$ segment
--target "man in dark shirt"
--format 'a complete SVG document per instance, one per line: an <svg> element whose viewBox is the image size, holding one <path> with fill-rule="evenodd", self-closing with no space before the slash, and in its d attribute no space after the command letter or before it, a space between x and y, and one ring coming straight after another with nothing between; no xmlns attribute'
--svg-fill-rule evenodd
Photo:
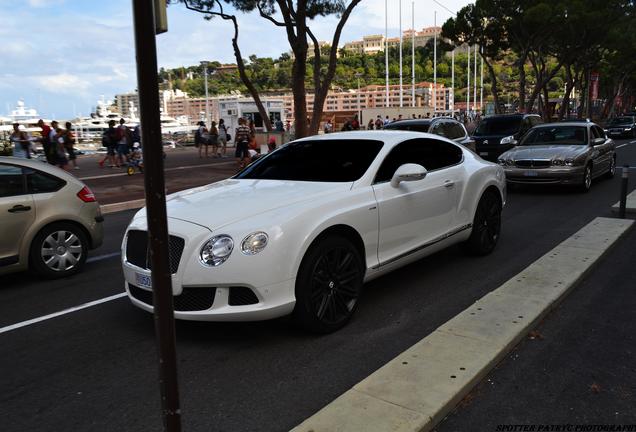
<svg viewBox="0 0 636 432"><path fill-rule="evenodd" d="M249 156L248 145L251 137L251 133L250 128L246 126L246 122L244 118L239 118L239 125L236 130L235 139L236 147L235 156L237 159L239 169L244 168L249 162Z"/></svg>

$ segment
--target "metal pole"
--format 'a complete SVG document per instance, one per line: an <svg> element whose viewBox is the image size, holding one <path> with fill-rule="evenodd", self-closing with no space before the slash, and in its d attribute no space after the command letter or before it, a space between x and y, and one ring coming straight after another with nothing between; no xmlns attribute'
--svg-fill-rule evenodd
<svg viewBox="0 0 636 432"><path fill-rule="evenodd" d="M470 45L468 45L467 56L468 54L467 63L467 93L466 98L467 104L466 113L468 117L468 115L470 111L470 64L471 50Z"/></svg>
<svg viewBox="0 0 636 432"><path fill-rule="evenodd" d="M412 107L415 107L415 50L415 37L414 14L414 2L412 2L412 65L411 69L412 75Z"/></svg>
<svg viewBox="0 0 636 432"><path fill-rule="evenodd" d="M438 12L434 11L434 59L433 63L434 71L434 81L432 97L433 95L433 112L435 115L437 108L437 42L436 19L437 13Z"/></svg>
<svg viewBox="0 0 636 432"><path fill-rule="evenodd" d="M451 102L450 107L453 114L454 116L454 96L455 74L455 49L454 47L451 53L451 59L452 63L451 74Z"/></svg>
<svg viewBox="0 0 636 432"><path fill-rule="evenodd" d="M475 45L474 50L474 72L473 99L473 106L475 107L475 111L477 111L477 84L478 86L477 79L477 45Z"/></svg>
<svg viewBox="0 0 636 432"><path fill-rule="evenodd" d="M403 65L402 52L403 46L402 23L402 0L399 0L399 60L399 98L400 108L404 107L403 106Z"/></svg>
<svg viewBox="0 0 636 432"><path fill-rule="evenodd" d="M143 149L145 194L151 268L151 278L153 290L154 318L159 360L159 376L164 427L167 432L179 432L181 428L181 415L179 401L172 287L169 262L167 217L166 210L159 100L158 93L155 24L152 0L133 0L134 27L141 128L144 141Z"/></svg>
<svg viewBox="0 0 636 432"><path fill-rule="evenodd" d="M208 82L208 64L209 63L205 62L204 67L204 72L205 78L204 76L205 88L205 101L206 107L205 105L206 121L206 128L210 125L209 104Z"/></svg>
<svg viewBox="0 0 636 432"><path fill-rule="evenodd" d="M387 0L385 0L385 84L386 88L385 103L385 107L389 107L389 70L388 37L388 11Z"/></svg>
<svg viewBox="0 0 636 432"><path fill-rule="evenodd" d="M628 187L629 173L629 165L624 165L622 170L621 183L620 205L619 210L619 218L625 218L626 212L626 200Z"/></svg>
<svg viewBox="0 0 636 432"><path fill-rule="evenodd" d="M484 75L484 70L483 47L481 47L481 51L480 51L482 55L481 61L480 76L480 105L482 113L484 112L483 101L484 85L483 87Z"/></svg>
<svg viewBox="0 0 636 432"><path fill-rule="evenodd" d="M359 72L357 75L356 73L357 83L357 95L358 115L358 123L362 126L361 108L360 97L360 77Z"/></svg>

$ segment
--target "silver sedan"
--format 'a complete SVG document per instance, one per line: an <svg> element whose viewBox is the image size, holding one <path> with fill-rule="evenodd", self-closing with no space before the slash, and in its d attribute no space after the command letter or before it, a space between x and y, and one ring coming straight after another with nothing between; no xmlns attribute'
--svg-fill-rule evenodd
<svg viewBox="0 0 636 432"><path fill-rule="evenodd" d="M507 181L513 184L566 184L577 185L584 191L589 191L593 179L604 175L613 178L616 165L615 145L598 125L590 122L569 122L567 123L553 123L536 126L529 131L516 146L499 157L498 162L504 169Z"/></svg>

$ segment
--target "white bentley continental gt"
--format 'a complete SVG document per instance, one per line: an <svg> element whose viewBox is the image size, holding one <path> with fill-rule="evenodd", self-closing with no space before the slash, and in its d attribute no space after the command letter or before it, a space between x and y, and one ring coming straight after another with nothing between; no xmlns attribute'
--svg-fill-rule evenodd
<svg viewBox="0 0 636 432"><path fill-rule="evenodd" d="M295 140L258 160L230 179L170 195L167 202L170 260L176 319L216 321L263 320L291 314L298 323L315 332L331 332L343 326L354 313L361 295L363 283L461 241L473 254L488 254L495 248L499 235L502 208L505 202L505 174L500 166L483 160L468 149L439 136L415 132L393 131L370 131L337 133ZM143 208L131 221L121 246L126 290L133 304L148 311L154 309L149 266L146 215Z"/></svg>

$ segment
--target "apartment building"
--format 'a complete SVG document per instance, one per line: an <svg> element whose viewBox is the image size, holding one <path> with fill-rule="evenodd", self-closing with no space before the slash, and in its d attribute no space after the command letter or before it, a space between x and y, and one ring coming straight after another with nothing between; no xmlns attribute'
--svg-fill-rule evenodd
<svg viewBox="0 0 636 432"><path fill-rule="evenodd" d="M385 38L384 35L365 35L361 40L353 41L345 43L343 48L348 51L357 52L355 53L375 54L384 50ZM411 29L403 31L403 42L409 42L414 39L415 47L423 47L433 38L435 34L439 35L441 32L441 27L428 27L418 31ZM399 37L386 38L386 41L389 47L394 47L399 46Z"/></svg>

